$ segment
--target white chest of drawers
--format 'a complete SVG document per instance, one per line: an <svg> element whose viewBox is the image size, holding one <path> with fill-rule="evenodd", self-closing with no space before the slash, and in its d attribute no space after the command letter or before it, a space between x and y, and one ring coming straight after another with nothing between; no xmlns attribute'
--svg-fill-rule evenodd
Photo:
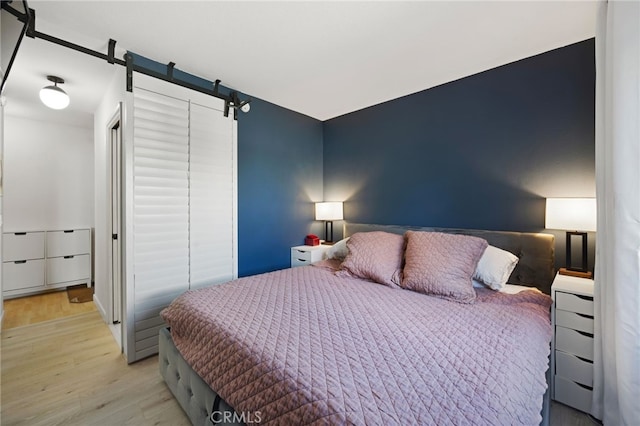
<svg viewBox="0 0 640 426"><path fill-rule="evenodd" d="M309 246L303 245L299 246L291 247L291 267L304 266L324 259L324 255L326 251L333 247L329 245L325 245Z"/></svg>
<svg viewBox="0 0 640 426"><path fill-rule="evenodd" d="M57 231L14 232L3 232L3 263L2 267L3 297L14 297L46 290L80 284L91 285L91 229L72 229Z"/></svg>
<svg viewBox="0 0 640 426"><path fill-rule="evenodd" d="M552 297L554 301L552 319L554 334L553 356L554 376L552 398L557 401L588 413L591 407L593 379L593 360L594 346L593 335L594 329L593 280L561 275L557 275L552 286Z"/></svg>

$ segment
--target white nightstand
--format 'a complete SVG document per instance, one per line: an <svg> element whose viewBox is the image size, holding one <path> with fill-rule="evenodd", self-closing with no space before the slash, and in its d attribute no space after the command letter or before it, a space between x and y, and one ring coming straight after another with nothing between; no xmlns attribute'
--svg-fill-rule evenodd
<svg viewBox="0 0 640 426"><path fill-rule="evenodd" d="M296 246L291 248L291 267L304 266L322 260L326 251L333 247L330 245L324 245L312 246L302 245L300 246Z"/></svg>
<svg viewBox="0 0 640 426"><path fill-rule="evenodd" d="M591 407L593 379L594 327L594 305L593 301L594 285L594 280L562 275L558 274L553 283L551 291L554 302L552 312L552 324L554 332L552 347L551 367L553 373L552 399L588 413Z"/></svg>

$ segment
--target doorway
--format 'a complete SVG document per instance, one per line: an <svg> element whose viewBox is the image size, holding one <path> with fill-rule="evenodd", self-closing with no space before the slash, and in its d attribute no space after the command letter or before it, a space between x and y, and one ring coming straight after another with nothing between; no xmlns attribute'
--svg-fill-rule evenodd
<svg viewBox="0 0 640 426"><path fill-rule="evenodd" d="M109 296L111 307L109 314L110 327L121 349L122 345L122 335L121 328L123 299L122 250L122 234L121 230L122 218L121 202L122 188L122 104L120 103L116 112L107 126L108 138L108 150L110 154L110 166L108 170L110 209L110 231L111 237L108 241L109 246L106 251L110 253L109 284Z"/></svg>

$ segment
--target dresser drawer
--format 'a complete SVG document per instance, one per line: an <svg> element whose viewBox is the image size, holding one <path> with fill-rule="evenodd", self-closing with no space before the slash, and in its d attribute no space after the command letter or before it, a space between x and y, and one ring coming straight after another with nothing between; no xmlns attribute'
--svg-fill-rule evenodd
<svg viewBox="0 0 640 426"><path fill-rule="evenodd" d="M3 262L2 267L2 273L3 291L9 291L44 286L45 280L45 263L44 259L31 260L10 262Z"/></svg>
<svg viewBox="0 0 640 426"><path fill-rule="evenodd" d="M555 400L582 411L588 413L591 407L592 391L572 381L556 375L555 378Z"/></svg>
<svg viewBox="0 0 640 426"><path fill-rule="evenodd" d="M593 386L593 363L582 359L570 354L560 351L556 351L556 375L557 375L575 382L591 387Z"/></svg>
<svg viewBox="0 0 640 426"><path fill-rule="evenodd" d="M79 255L77 256L51 258L47 259L47 283L48 285L72 281L83 280L90 280L90 255Z"/></svg>
<svg viewBox="0 0 640 426"><path fill-rule="evenodd" d="M15 261L45 258L44 249L45 245L44 240L44 232L27 232L23 233L3 233L3 261Z"/></svg>
<svg viewBox="0 0 640 426"><path fill-rule="evenodd" d="M83 230L59 231L51 231L47 232L47 257L58 257L70 255L87 254L90 252L90 231L87 229Z"/></svg>
<svg viewBox="0 0 640 426"><path fill-rule="evenodd" d="M554 323L558 326L563 326L563 327L581 331L592 334L594 333L594 321L593 317L582 314L556 309L555 313L556 317L556 322Z"/></svg>
<svg viewBox="0 0 640 426"><path fill-rule="evenodd" d="M585 296L579 296L574 294L557 291L555 301L556 305L556 309L593 316L594 315L593 298Z"/></svg>
<svg viewBox="0 0 640 426"><path fill-rule="evenodd" d="M556 325L555 336L555 345L556 349L565 352L593 361L594 344L593 337L585 335L577 331Z"/></svg>

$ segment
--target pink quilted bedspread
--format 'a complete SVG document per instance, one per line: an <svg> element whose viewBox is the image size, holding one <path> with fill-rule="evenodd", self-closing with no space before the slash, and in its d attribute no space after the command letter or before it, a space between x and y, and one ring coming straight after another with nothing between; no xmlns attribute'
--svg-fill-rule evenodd
<svg viewBox="0 0 640 426"><path fill-rule="evenodd" d="M169 325L174 342L185 359L208 384L239 413L259 413L262 423L287 424L353 424L357 425L462 424L506 425L539 424L552 331L549 318L550 298L533 290L510 295L479 289L476 304L460 304L412 292L350 278L337 277L327 269L307 266L239 279L230 283L185 293L161 313Z"/></svg>

